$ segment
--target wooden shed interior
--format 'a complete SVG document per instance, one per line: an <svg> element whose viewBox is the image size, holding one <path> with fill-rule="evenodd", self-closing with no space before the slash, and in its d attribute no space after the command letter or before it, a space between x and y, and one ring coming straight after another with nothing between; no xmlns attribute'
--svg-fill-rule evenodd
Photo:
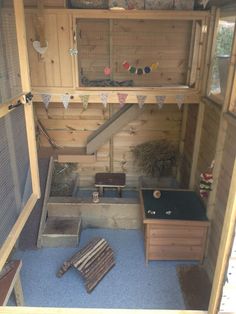
<svg viewBox="0 0 236 314"><path fill-rule="evenodd" d="M232 302L236 284L236 251L235 237L236 205L236 9L235 0L194 1L190 0L156 1L122 1L0 0L0 201L0 271L0 284L4 274L4 265L13 258L21 236L34 216L36 202L41 200L40 217L36 224L38 236L37 242L38 250L48 246L59 246L45 231L47 222L54 217L69 218L80 227L81 219L83 228L140 229L145 225L146 260L175 259L200 261L212 285L211 295L208 309L202 310L195 309L195 313L217 313L229 308L225 305ZM143 189L168 190L194 191L206 210L207 221L203 221L201 227L196 221L191 224L176 225L177 230L186 230L184 242L167 243L168 248L156 240L157 252L149 242L150 234L166 229L169 237L174 227L167 223L155 226L151 230L149 217L142 217L140 207L145 206L139 199L117 197L116 190L109 199L94 204L91 199L95 183L102 188L108 183L95 182L96 175L101 174L125 174L125 183L113 183L113 187L122 187L122 193L131 195ZM0 308L0 313L53 313L106 312L100 309L70 309L12 306L4 306ZM157 144L159 150L150 158L145 156L141 167L137 160L137 149L150 142ZM40 188L41 159L50 159L47 176ZM142 8L111 9L112 5L117 2L123 4L134 3ZM159 154L158 172L145 168ZM152 4L171 3L172 9L152 9ZM155 313L188 313L184 310L171 310L167 309L155 309ZM10 284L17 294L21 289L19 279ZM107 7L96 8L96 3L107 3ZM161 163L165 157L168 162L169 168ZM111 311L128 312L132 310L112 309ZM61 173L69 173L67 177L56 177ZM90 193L86 200L82 199L84 194ZM67 245L61 238L60 246ZM235 278L229 281L229 273ZM190 233L195 235L192 243ZM83 8L83 3L87 3L88 8Z"/></svg>

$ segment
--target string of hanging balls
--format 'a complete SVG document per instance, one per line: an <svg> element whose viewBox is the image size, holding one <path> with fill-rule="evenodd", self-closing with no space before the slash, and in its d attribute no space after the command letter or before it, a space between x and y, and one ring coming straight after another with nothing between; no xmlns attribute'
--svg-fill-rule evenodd
<svg viewBox="0 0 236 314"><path fill-rule="evenodd" d="M142 75L151 73L152 72L157 70L159 64L158 62L154 63L150 66L146 66L142 68L140 67L138 67L138 68L133 65L131 65L126 61L123 62L123 67L132 74Z"/></svg>

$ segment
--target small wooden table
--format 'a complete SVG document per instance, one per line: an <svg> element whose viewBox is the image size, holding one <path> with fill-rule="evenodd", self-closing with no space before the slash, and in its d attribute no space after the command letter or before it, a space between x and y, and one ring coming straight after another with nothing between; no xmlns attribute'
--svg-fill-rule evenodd
<svg viewBox="0 0 236 314"><path fill-rule="evenodd" d="M123 196L122 195L122 190L121 190L126 184L126 177L125 173L96 173L95 176L95 188L96 186L99 190L100 197L101 196L103 196L104 188L116 188L118 192L119 197Z"/></svg>
<svg viewBox="0 0 236 314"><path fill-rule="evenodd" d="M22 288L20 278L20 272L22 265L22 261L20 260L16 260L8 263L3 269L0 273L0 306L4 306L6 305L13 290L14 290L15 298L17 306L22 306L24 305L24 301Z"/></svg>

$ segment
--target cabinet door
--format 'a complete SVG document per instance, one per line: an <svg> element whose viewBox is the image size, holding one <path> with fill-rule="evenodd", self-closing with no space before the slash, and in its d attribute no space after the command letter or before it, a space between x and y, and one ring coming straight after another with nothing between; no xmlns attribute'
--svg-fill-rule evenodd
<svg viewBox="0 0 236 314"><path fill-rule="evenodd" d="M69 50L73 45L72 42L72 28L71 15L64 13L45 13L43 16L44 26L42 31L45 33L45 38L48 44L48 47L45 53L41 54L37 52L33 46L33 42L39 40L38 27L38 16L34 13L27 13L26 16L27 40L29 56L30 70L31 81L32 87L74 87L73 76L73 56L70 55Z"/></svg>

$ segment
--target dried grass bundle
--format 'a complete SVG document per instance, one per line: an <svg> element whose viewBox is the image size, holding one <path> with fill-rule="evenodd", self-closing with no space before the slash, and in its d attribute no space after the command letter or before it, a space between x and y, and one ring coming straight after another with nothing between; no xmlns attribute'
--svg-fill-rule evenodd
<svg viewBox="0 0 236 314"><path fill-rule="evenodd" d="M155 177L166 175L170 175L174 166L176 165L177 159L177 152L175 147L169 142L165 140L152 140L154 141L149 141L136 146L133 150L134 157L135 163L142 173L148 176Z"/></svg>

